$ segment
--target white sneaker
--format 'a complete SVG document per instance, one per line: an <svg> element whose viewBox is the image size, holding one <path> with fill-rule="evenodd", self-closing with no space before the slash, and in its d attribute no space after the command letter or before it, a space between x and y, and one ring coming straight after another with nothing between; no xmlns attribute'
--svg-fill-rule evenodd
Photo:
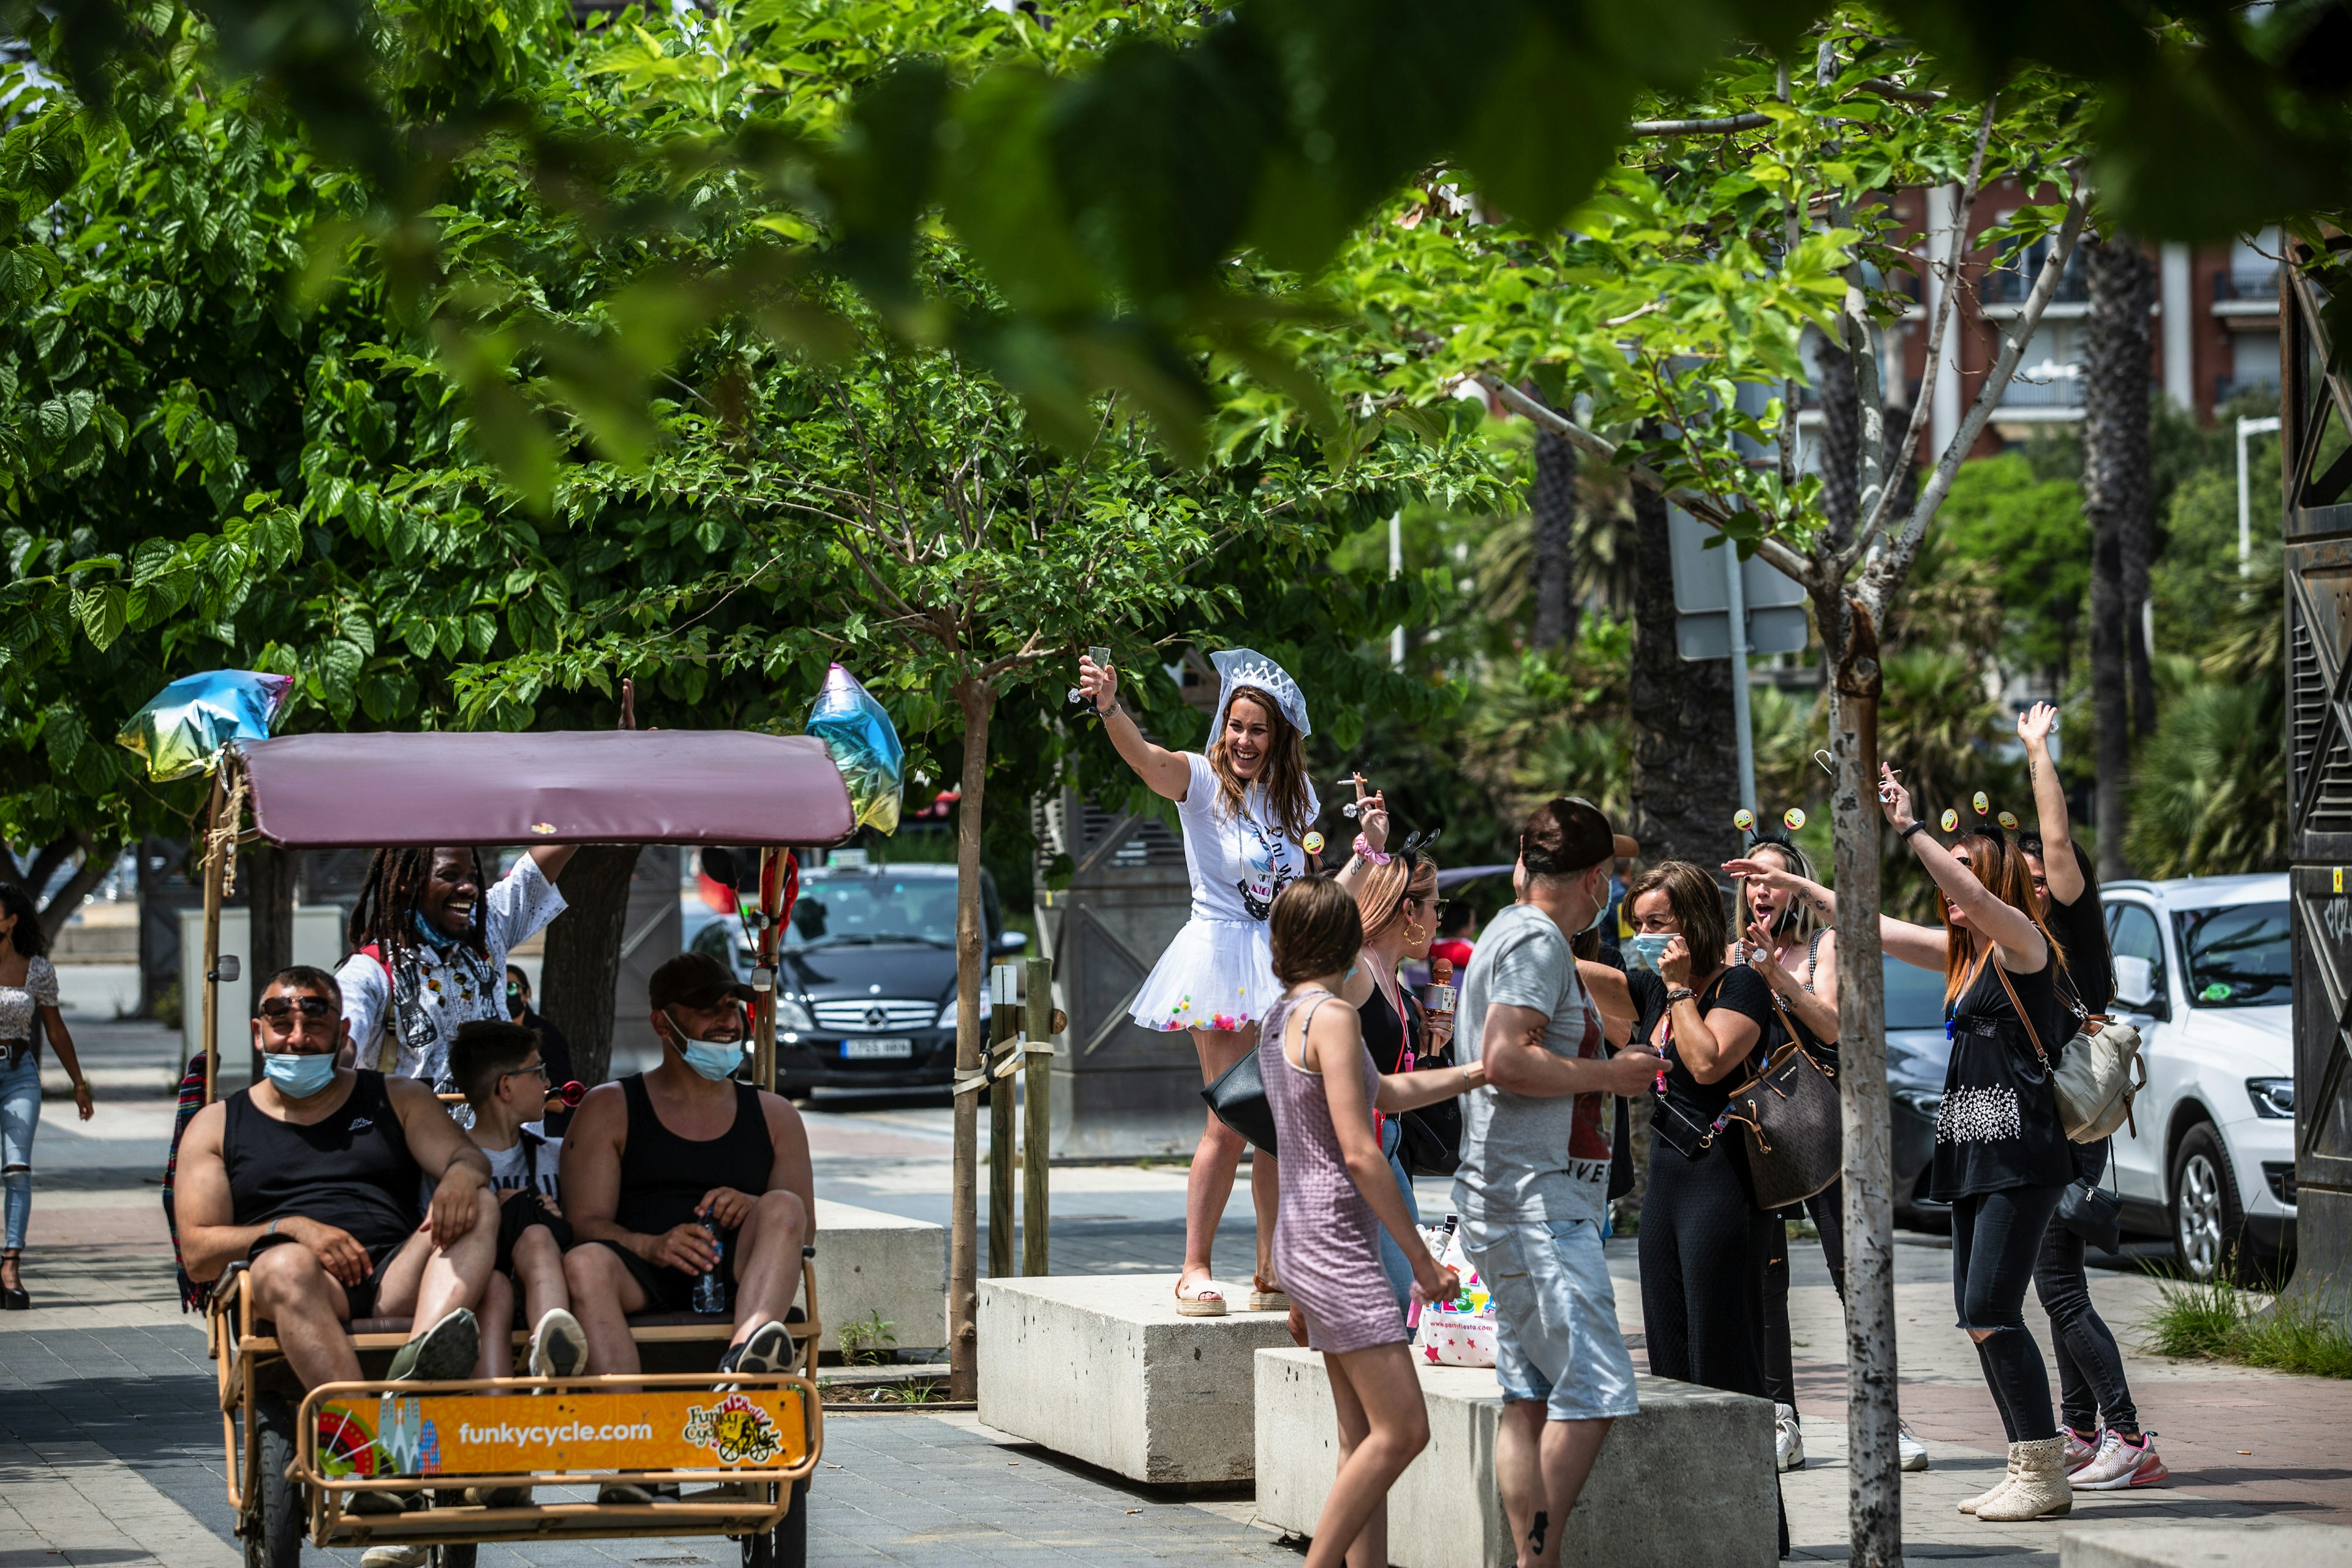
<svg viewBox="0 0 2352 1568"><path fill-rule="evenodd" d="M420 1568L428 1562L429 1554L425 1547L408 1545L381 1545L368 1548L361 1558L362 1568Z"/></svg>
<svg viewBox="0 0 2352 1568"><path fill-rule="evenodd" d="M1792 1405L1776 1403L1775 1444L1778 1470L1785 1472L1804 1468L1806 1461L1797 1412Z"/></svg>
<svg viewBox="0 0 2352 1568"><path fill-rule="evenodd" d="M1899 1468L1902 1472L1915 1473L1927 1471L1930 1467L1930 1458L1923 1445L1910 1433L1906 1424L1898 1420L1898 1436Z"/></svg>
<svg viewBox="0 0 2352 1568"><path fill-rule="evenodd" d="M587 1363L588 1348L584 1331L574 1316L563 1308L553 1308L544 1314L533 1330L529 1345L527 1364L531 1376L544 1378L568 1378L579 1375Z"/></svg>

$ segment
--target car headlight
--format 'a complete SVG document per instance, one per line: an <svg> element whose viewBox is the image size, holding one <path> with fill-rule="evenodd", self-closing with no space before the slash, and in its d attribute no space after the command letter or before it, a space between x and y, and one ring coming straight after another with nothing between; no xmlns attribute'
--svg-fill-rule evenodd
<svg viewBox="0 0 2352 1568"><path fill-rule="evenodd" d="M2262 1078L2246 1079L2246 1087L2256 1114L2264 1118L2291 1120L2294 1114L2294 1085L2292 1078Z"/></svg>
<svg viewBox="0 0 2352 1568"><path fill-rule="evenodd" d="M958 999L951 995L941 1007L934 1026L942 1029L950 1029L957 1026L956 1017ZM979 1018L984 1022L990 1019L992 1013L992 998L988 990L984 988L979 997Z"/></svg>
<svg viewBox="0 0 2352 1568"><path fill-rule="evenodd" d="M776 1026L780 1032L814 1032L816 1026L814 1017L807 1007L802 1002L779 994L776 1000Z"/></svg>

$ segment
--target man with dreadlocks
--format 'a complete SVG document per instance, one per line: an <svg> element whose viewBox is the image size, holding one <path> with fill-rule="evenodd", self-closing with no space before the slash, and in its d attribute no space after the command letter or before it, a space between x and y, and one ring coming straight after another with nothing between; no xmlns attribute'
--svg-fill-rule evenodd
<svg viewBox="0 0 2352 1568"><path fill-rule="evenodd" d="M509 950L545 928L567 906L554 883L575 847L542 846L525 854L507 875L488 886L478 854L472 847L390 848L375 850L349 924L353 952L337 971L349 1032L348 1061L446 1088L448 1048L461 1023L505 1017L505 966Z"/></svg>

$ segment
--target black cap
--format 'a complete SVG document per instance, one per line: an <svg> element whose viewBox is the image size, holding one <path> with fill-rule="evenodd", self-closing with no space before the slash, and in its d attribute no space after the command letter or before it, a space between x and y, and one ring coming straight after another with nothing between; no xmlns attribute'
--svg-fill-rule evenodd
<svg viewBox="0 0 2352 1568"><path fill-rule="evenodd" d="M1520 857L1530 875L1562 875L1579 873L1630 852L1638 854L1638 847L1616 835L1604 813L1587 800L1558 797L1537 808L1524 823L1519 840Z"/></svg>
<svg viewBox="0 0 2352 1568"><path fill-rule="evenodd" d="M747 1003L756 1000L754 988L735 979L732 973L714 957L699 952L683 952L662 963L650 976L648 985L650 1005L656 1011L678 1005L703 1010L714 1007L730 996Z"/></svg>

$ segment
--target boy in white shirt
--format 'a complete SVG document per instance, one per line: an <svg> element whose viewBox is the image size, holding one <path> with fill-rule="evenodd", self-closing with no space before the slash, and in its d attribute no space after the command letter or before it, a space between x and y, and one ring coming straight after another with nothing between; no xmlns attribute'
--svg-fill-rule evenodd
<svg viewBox="0 0 2352 1568"><path fill-rule="evenodd" d="M526 1361L530 1376L566 1377L580 1373L588 1353L585 1334L571 1312L562 1255L573 1240L561 1209L558 1173L561 1142L538 1130L551 1089L534 1033L507 1021L470 1021L458 1026L447 1057L449 1072L474 1114L467 1135L488 1159L500 1208L497 1258L481 1302L481 1363L478 1376L505 1376L510 1372L510 1336L518 1292L533 1328Z"/></svg>

